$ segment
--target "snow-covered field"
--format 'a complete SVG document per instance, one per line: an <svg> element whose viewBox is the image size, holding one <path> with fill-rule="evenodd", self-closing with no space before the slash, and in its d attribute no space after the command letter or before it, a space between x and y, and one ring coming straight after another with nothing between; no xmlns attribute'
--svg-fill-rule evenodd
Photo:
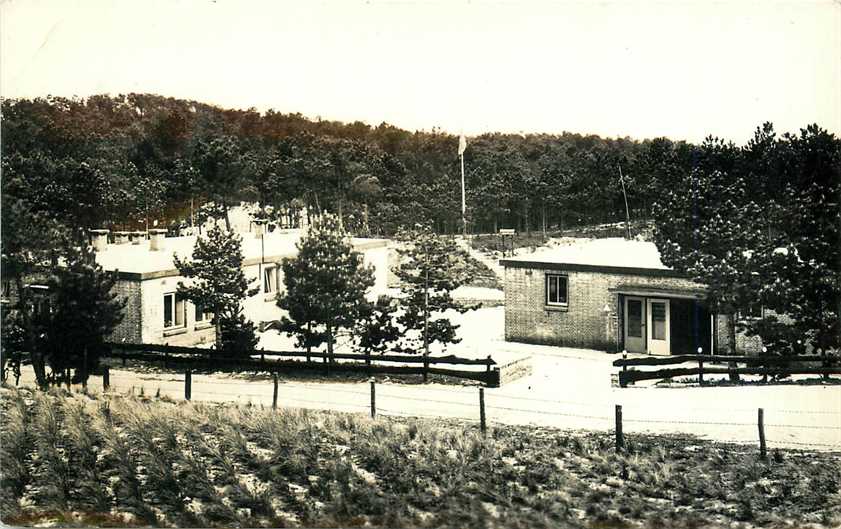
<svg viewBox="0 0 841 529"><path fill-rule="evenodd" d="M841 385L781 385L722 387L656 387L652 384L621 388L611 387L611 375L617 371L611 364L616 357L599 351L510 343L503 340L504 307L493 307L458 315L463 341L447 350L453 354L478 358L490 355L499 362L530 356L534 374L503 386L485 390L488 420L494 423L513 424L531 424L573 429L612 429L614 424L614 405L623 405L624 431L690 434L716 440L755 443L757 439L757 408L764 407L766 436L770 447L783 446L841 451ZM477 387L436 384L407 384L386 381L377 384L376 399L379 414L449 417L479 420L479 391ZM303 382L299 379L280 382L279 397L280 406L327 409L365 413L371 408L368 382ZM271 404L273 387L269 378L245 379L233 374L193 375L192 400ZM112 368L111 377L112 389L123 392L143 388L146 394L159 393L177 399L183 398L183 374L140 373ZM21 382L31 384L33 374L27 369ZM267 334L264 338L267 345L275 338ZM101 388L99 381L94 380L90 388Z"/></svg>

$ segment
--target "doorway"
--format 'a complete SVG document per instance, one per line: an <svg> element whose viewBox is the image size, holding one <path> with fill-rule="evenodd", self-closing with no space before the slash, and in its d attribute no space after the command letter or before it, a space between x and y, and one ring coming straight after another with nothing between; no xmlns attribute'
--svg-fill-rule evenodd
<svg viewBox="0 0 841 529"><path fill-rule="evenodd" d="M670 354L670 304L668 299L647 298L647 321L648 331L647 347L649 354L664 355Z"/></svg>
<svg viewBox="0 0 841 529"><path fill-rule="evenodd" d="M627 296L625 299L624 311L625 317L624 327L625 331L624 339L625 349L629 352L642 353L646 353L646 330L645 303L644 298Z"/></svg>

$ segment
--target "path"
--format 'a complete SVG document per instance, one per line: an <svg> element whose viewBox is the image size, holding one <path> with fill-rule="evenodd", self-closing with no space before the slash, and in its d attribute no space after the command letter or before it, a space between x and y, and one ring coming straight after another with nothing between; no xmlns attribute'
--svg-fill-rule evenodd
<svg viewBox="0 0 841 529"><path fill-rule="evenodd" d="M620 389L610 384L615 356L597 351L505 342L502 338L502 306L467 313L461 318L463 342L449 349L455 354L483 357L490 353L495 359L531 355L535 374L498 388L486 389L487 417L492 424L531 424L571 429L609 430L613 428L614 405L622 404L625 432L642 432L692 434L715 440L755 443L757 438L757 408L764 408L768 446L841 450L841 385L782 385L723 387L655 387L651 385ZM460 418L478 421L478 388L437 384L404 384L387 382L378 384L376 397L378 414ZM369 383L330 383L285 381L280 385L279 398L281 406L370 413ZM193 375L193 400L202 401L271 404L273 387L269 377L252 381L230 375ZM183 374L145 374L115 369L111 373L112 387L120 393L143 387L147 396L157 392L175 399L183 398ZM25 370L23 383L32 383L32 370ZM95 378L90 388L101 388L101 382Z"/></svg>

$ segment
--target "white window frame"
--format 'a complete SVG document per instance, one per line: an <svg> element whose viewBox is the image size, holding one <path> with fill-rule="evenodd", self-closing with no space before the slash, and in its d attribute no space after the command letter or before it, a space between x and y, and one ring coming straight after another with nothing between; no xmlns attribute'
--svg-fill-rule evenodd
<svg viewBox="0 0 841 529"><path fill-rule="evenodd" d="M545 276L545 305L553 307L568 307L569 301L569 278L567 274L553 273L547 273ZM563 278L565 283L564 296L565 301L552 301L550 298L550 284L553 280L557 282L559 278ZM560 288L557 288L558 295L560 293Z"/></svg>
<svg viewBox="0 0 841 529"><path fill-rule="evenodd" d="M263 292L266 294L276 294L278 287L278 269L277 265L272 264L270 265L264 265L262 282ZM270 282L271 291L267 287L267 279L270 279L269 284Z"/></svg>
<svg viewBox="0 0 841 529"><path fill-rule="evenodd" d="M203 308L198 304L194 304L194 313L195 323L209 323L213 316L213 312L203 310Z"/></svg>
<svg viewBox="0 0 841 529"><path fill-rule="evenodd" d="M165 330L185 328L187 324L186 300L179 296L177 292L170 292L163 295L163 302L164 306L163 311L163 322ZM167 303L171 303L172 324L167 327L166 316L166 307ZM177 323L177 310L179 300L181 303L181 324ZM173 301L167 301L169 297Z"/></svg>

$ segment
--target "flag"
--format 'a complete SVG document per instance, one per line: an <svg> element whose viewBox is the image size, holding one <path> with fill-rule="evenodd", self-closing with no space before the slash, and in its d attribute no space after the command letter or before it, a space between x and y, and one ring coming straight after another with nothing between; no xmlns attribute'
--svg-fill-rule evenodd
<svg viewBox="0 0 841 529"><path fill-rule="evenodd" d="M467 146L466 136L465 138L464 134L460 135L459 142L458 155L461 156L463 155Z"/></svg>

